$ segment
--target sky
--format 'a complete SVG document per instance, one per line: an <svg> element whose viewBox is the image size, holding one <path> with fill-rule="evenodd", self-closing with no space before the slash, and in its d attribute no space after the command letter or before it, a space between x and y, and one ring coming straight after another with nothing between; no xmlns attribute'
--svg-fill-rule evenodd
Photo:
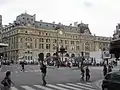
<svg viewBox="0 0 120 90"><path fill-rule="evenodd" d="M4 16L3 17L3 25L5 25L13 22L16 18L16 16L20 15L21 13L25 13L25 11L29 14L33 15L36 14L36 19L37 21L44 20L42 21L52 23L54 20L56 24L60 22L65 25L70 25L68 24L76 22L80 23L81 21L84 23L89 24L89 26L91 33L96 35L99 36L105 36L109 37L113 35L115 29L117 24L120 23L120 0L0 0L0 15Z"/></svg>

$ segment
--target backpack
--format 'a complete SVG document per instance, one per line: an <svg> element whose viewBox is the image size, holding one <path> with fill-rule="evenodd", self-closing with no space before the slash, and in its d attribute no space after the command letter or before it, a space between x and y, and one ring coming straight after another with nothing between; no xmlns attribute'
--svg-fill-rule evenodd
<svg viewBox="0 0 120 90"><path fill-rule="evenodd" d="M5 85L6 83L7 85L7 80L5 79L4 78L1 82L1 84Z"/></svg>

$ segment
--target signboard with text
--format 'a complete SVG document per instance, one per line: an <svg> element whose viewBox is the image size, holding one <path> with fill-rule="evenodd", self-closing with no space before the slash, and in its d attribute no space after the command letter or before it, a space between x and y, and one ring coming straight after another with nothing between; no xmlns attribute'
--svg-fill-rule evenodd
<svg viewBox="0 0 120 90"><path fill-rule="evenodd" d="M102 54L103 59L110 59L111 57L111 53L110 55L109 51L103 51Z"/></svg>

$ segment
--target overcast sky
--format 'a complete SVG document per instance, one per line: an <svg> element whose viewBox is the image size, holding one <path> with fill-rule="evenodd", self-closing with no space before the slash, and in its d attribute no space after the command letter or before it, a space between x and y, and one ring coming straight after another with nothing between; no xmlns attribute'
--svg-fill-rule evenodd
<svg viewBox="0 0 120 90"><path fill-rule="evenodd" d="M61 22L62 23L66 25L68 25L77 21L80 22L82 21L84 23L89 24L90 29L92 33L100 36L112 36L113 32L114 31L117 24L118 23L120 23L120 0L0 0L0 13L3 17L3 25L13 22L16 18L16 16L21 14L22 13L26 12L32 15L35 14L36 14L36 19L37 21L42 20L46 22L51 22L55 21L57 23Z"/></svg>

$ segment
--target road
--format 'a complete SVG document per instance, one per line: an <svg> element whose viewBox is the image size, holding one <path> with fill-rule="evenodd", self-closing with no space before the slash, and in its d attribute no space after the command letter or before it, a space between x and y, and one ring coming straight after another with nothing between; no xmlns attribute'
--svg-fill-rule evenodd
<svg viewBox="0 0 120 90"><path fill-rule="evenodd" d="M46 79L48 83L46 87L42 86L41 72L40 71L39 66L35 65L26 65L25 68L25 72L23 72L21 71L21 67L18 65L14 65L10 66L3 66L5 67L1 70L0 75L0 80L2 80L5 74L4 72L7 70L11 70L12 71L12 75L11 77L14 82L15 82L15 86L13 86L12 90L99 90L96 86L94 82L102 78L102 72L100 67L90 67L91 75L91 80L89 82L81 81L80 80L80 70L76 68L61 68L57 69L59 68L48 67L47 72L47 77Z"/></svg>

